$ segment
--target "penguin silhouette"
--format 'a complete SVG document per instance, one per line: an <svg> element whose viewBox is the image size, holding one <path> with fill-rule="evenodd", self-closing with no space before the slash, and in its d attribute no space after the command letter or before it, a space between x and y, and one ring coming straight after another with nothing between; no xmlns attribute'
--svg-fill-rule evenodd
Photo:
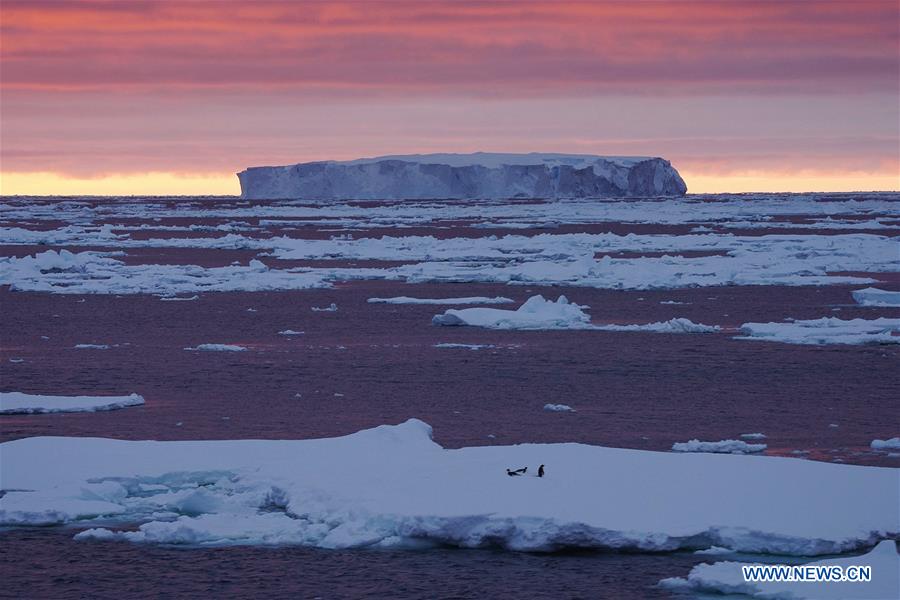
<svg viewBox="0 0 900 600"><path fill-rule="evenodd" d="M543 477L545 472L543 463L539 468L538 471L538 477Z"/></svg>

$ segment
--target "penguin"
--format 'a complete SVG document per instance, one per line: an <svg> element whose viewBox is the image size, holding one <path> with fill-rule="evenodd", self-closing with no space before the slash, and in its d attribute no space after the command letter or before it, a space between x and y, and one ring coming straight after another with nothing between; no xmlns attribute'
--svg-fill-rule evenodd
<svg viewBox="0 0 900 600"><path fill-rule="evenodd" d="M544 471L544 466L543 464L539 466L538 473L538 477L543 477L544 475L545 469Z"/></svg>
<svg viewBox="0 0 900 600"><path fill-rule="evenodd" d="M511 470L507 468L506 471L508 476L518 476L521 474L517 471L511 471Z"/></svg>

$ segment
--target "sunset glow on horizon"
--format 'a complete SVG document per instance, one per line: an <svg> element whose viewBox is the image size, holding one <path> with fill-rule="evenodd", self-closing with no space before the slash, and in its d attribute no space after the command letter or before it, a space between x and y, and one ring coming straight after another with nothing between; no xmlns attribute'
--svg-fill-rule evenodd
<svg viewBox="0 0 900 600"><path fill-rule="evenodd" d="M1 6L3 42L0 51L0 194L137 195L240 193L235 173L249 166L408 153L498 151L663 156L680 170L691 192L900 190L900 69L897 3L893 1L745 2L716 1L664 2L364 2L106 1L69 2L5 0Z"/></svg>

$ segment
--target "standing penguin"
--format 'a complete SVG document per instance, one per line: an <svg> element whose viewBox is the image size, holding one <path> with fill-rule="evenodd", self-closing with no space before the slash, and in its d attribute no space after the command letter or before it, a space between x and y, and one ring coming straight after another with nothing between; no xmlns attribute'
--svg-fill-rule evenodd
<svg viewBox="0 0 900 600"><path fill-rule="evenodd" d="M539 466L538 473L538 477L543 477L544 475L544 466L543 464Z"/></svg>

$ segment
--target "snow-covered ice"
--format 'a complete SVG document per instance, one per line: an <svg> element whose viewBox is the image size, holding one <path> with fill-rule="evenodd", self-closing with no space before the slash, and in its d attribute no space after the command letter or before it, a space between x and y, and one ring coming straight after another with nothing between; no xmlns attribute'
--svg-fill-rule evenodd
<svg viewBox="0 0 900 600"><path fill-rule="evenodd" d="M508 310L488 308L448 309L443 315L435 315L432 320L433 324L451 326L461 325L502 329L583 329L590 328L590 317L582 310L587 307L570 303L565 296L560 296L555 302L546 300L542 295L534 295L516 310Z"/></svg>
<svg viewBox="0 0 900 600"><path fill-rule="evenodd" d="M875 450L881 450L885 451L890 450L900 450L900 437L894 437L886 440L878 439L873 440L870 444L870 447Z"/></svg>
<svg viewBox="0 0 900 600"><path fill-rule="evenodd" d="M840 581L836 582L745 582L742 569L747 563L729 561L710 564L705 563L695 566L685 578L670 578L662 580L660 584L663 588L697 594L722 595L767 599L804 600L890 600L900 597L900 559L894 540L884 540L865 555L834 558L808 563L808 567L840 567L844 570L850 566L871 566L871 582Z"/></svg>
<svg viewBox="0 0 900 600"><path fill-rule="evenodd" d="M672 451L679 452L713 453L730 454L746 454L762 452L767 448L767 444L752 444L739 440L724 440L713 442L701 441L697 439L693 439L687 442L681 442L673 444Z"/></svg>
<svg viewBox="0 0 900 600"><path fill-rule="evenodd" d="M0 284L10 284L14 290L62 293L149 293L169 295L219 291L252 291L305 289L329 287L335 282L365 279L399 280L412 283L435 282L479 282L524 285L563 285L610 289L651 289L733 285L812 285L873 283L870 277L834 274L841 271L872 272L900 269L898 243L891 238L867 234L734 236L716 234L694 235L629 235L575 233L516 236L438 239L432 236L415 236L348 239L340 236L332 239L250 238L230 233L226 238L179 238L159 240L107 240L110 247L161 246L222 249L239 248L257 249L280 259L403 261L408 264L390 267L301 267L286 269L270 268L257 259L248 264L206 268L194 265L128 265L109 252L46 251L33 256L0 258ZM663 252L663 256L627 258L595 257L596 253L625 252ZM686 251L705 251L714 255L687 258L678 253Z"/></svg>
<svg viewBox="0 0 900 600"><path fill-rule="evenodd" d="M488 348L493 348L496 346L489 344L476 344L454 343L439 343L434 345L435 348L448 349L461 349L478 350Z"/></svg>
<svg viewBox="0 0 900 600"><path fill-rule="evenodd" d="M445 298L416 298L404 296L383 298L374 297L367 300L368 303L409 304L440 305L456 305L479 304L502 304L515 302L512 299L504 297L467 297Z"/></svg>
<svg viewBox="0 0 900 600"><path fill-rule="evenodd" d="M767 323L744 323L740 329L742 335L735 339L769 341L796 344L822 345L827 344L900 344L900 336L893 334L900 331L900 319L888 318L843 320L833 317L825 317L820 319Z"/></svg>
<svg viewBox="0 0 900 600"><path fill-rule="evenodd" d="M335 312L339 309L335 303L331 303L328 307L312 307L311 310L315 312Z"/></svg>
<svg viewBox="0 0 900 600"><path fill-rule="evenodd" d="M686 318L675 318L665 322L629 325L603 324L591 324L589 315L583 311L589 307L570 303L565 296L560 296L555 302L547 300L540 295L531 297L516 310L485 308L449 309L443 314L434 316L432 320L433 325L448 326L471 326L498 329L541 330L567 329L632 332L677 333L713 333L719 331L720 327L694 323Z"/></svg>
<svg viewBox="0 0 900 600"><path fill-rule="evenodd" d="M431 427L415 419L396 426L382 426L339 438L285 441L257 440L155 442L88 438L36 437L0 444L4 468L0 520L5 526L103 521L102 527L79 534L78 539L120 539L138 542L201 545L258 544L299 544L329 548L421 546L429 544L550 551L571 548L586 548L655 551L695 550L717 546L737 551L805 556L848 552L900 533L898 470L766 457L655 452L571 444L531 444L444 449L431 440ZM547 464L547 477L506 477L509 465L533 466Z"/></svg>
<svg viewBox="0 0 900 600"><path fill-rule="evenodd" d="M575 409L568 405L564 404L558 404L548 403L543 406L543 410L551 412L575 412Z"/></svg>
<svg viewBox="0 0 900 600"><path fill-rule="evenodd" d="M858 304L866 306L900 307L900 291L888 291L870 287L859 290L855 290L851 292L853 298Z"/></svg>
<svg viewBox="0 0 900 600"><path fill-rule="evenodd" d="M765 434L756 432L758 433L745 433L740 435L740 438L757 440L762 439L766 439L767 436Z"/></svg>
<svg viewBox="0 0 900 600"><path fill-rule="evenodd" d="M90 412L114 410L144 404L144 397L134 393L127 396L65 396L37 395L18 392L0 392L0 414L34 414L68 412Z"/></svg>
<svg viewBox="0 0 900 600"><path fill-rule="evenodd" d="M302 335L305 333L302 331L298 331L289 329L285 329L278 332L279 335L287 336L291 336Z"/></svg>
<svg viewBox="0 0 900 600"><path fill-rule="evenodd" d="M208 343L200 344L194 347L185 347L184 350L193 351L220 351L233 352L246 351L247 348L239 345Z"/></svg>

